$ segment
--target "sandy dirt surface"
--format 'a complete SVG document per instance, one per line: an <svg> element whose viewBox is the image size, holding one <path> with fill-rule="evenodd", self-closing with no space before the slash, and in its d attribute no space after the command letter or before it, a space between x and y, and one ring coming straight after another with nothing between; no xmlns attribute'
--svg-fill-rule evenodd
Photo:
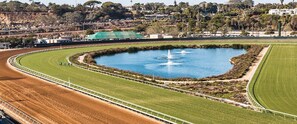
<svg viewBox="0 0 297 124"><path fill-rule="evenodd" d="M254 63L253 64L250 68L248 72L240 79L242 80L247 80L251 81L256 71L265 55L269 49L269 47L265 47L260 53L257 58L256 62Z"/></svg>
<svg viewBox="0 0 297 124"><path fill-rule="evenodd" d="M7 60L10 56L25 52L31 51L37 49L25 49L23 50L5 51L0 53L0 97L26 113L37 119L43 123L64 123L62 124L71 123L71 124L78 123L84 123L88 124L95 123L118 123L116 124L135 123L147 124L154 123L159 123L159 122L142 115L96 99L90 97L77 92L66 89L57 85L53 84L28 76L24 75L9 68L7 64L6 65Z"/></svg>

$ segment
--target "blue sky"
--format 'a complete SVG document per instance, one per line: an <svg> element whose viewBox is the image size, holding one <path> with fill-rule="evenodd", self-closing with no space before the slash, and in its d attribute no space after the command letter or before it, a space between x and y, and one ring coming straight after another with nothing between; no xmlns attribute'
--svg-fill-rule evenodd
<svg viewBox="0 0 297 124"><path fill-rule="evenodd" d="M46 4L50 2L54 2L60 4L66 3L69 4L83 3L88 0L38 0ZM197 4L204 1L210 2L225 3L229 0L177 0L177 2L183 1L185 2L189 2L191 4ZM133 0L133 3L137 3L138 2L142 3L151 2L162 2L166 4L173 4L173 1L175 0ZM105 2L109 1L119 3L121 3L126 6L129 5L131 5L130 0L98 0L104 2ZM259 3L280 3L279 0L254 0L256 4ZM30 0L19 0L22 2L27 2ZM285 0L285 2L289 2L294 0L287 1L289 0Z"/></svg>

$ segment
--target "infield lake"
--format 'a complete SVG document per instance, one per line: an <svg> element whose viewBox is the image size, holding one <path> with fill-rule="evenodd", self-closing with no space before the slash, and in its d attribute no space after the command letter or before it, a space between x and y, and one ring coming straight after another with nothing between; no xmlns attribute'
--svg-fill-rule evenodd
<svg viewBox="0 0 297 124"><path fill-rule="evenodd" d="M146 75L150 75L158 77L171 78L189 77L194 78L201 78L216 75L223 74L230 70L234 66L230 63L230 59L236 56L246 53L246 50L242 49L224 48L218 48L206 49L202 48L194 49L189 48L187 49L157 50L139 51L135 53L130 53L126 52L113 55L103 56L95 58L97 64L129 71L137 72Z"/></svg>

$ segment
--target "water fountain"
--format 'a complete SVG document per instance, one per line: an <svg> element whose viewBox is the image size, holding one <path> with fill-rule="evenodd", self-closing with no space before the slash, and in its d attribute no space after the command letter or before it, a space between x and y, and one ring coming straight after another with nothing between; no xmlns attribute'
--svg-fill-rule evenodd
<svg viewBox="0 0 297 124"><path fill-rule="evenodd" d="M170 50L168 50L167 57L167 63L161 63L160 65L172 66L173 65L179 65L182 63L175 63L171 60L174 58L173 55L172 55Z"/></svg>
<svg viewBox="0 0 297 124"><path fill-rule="evenodd" d="M176 52L182 54L184 55L185 54L191 53L186 51L187 50L183 50L180 52Z"/></svg>
<svg viewBox="0 0 297 124"><path fill-rule="evenodd" d="M168 59L169 60L173 59L173 55L172 55L170 50L168 50L167 60Z"/></svg>
<svg viewBox="0 0 297 124"><path fill-rule="evenodd" d="M182 49L181 54L186 54L186 52L187 51L183 50Z"/></svg>

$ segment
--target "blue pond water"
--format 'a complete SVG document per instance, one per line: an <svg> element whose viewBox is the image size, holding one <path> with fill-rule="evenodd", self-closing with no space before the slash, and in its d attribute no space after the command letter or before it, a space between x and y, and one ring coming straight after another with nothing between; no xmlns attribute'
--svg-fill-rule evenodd
<svg viewBox="0 0 297 124"><path fill-rule="evenodd" d="M220 48L210 49L204 49L176 49L170 50L172 57L171 59L168 59L168 50L158 50L140 51L136 53L121 53L109 56L102 56L94 59L98 65L103 65L116 68L123 70L127 70L147 75L152 75L160 77L169 78L187 77L196 78L201 78L225 73L233 67L229 60L233 57L246 53L245 49Z"/></svg>

